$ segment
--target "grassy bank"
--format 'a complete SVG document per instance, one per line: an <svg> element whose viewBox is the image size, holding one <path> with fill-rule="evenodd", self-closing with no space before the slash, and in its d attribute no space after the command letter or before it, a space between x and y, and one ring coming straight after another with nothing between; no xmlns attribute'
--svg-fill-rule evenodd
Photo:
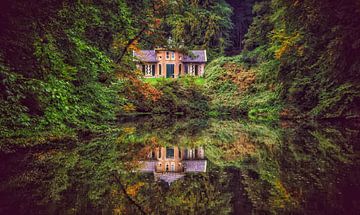
<svg viewBox="0 0 360 215"><path fill-rule="evenodd" d="M146 83L148 83L154 86L165 79L167 78L143 78L142 81ZM194 80L195 84L200 85L201 85L201 86L205 84L205 78L201 77L194 77ZM177 80L175 79L166 79L169 80Z"/></svg>

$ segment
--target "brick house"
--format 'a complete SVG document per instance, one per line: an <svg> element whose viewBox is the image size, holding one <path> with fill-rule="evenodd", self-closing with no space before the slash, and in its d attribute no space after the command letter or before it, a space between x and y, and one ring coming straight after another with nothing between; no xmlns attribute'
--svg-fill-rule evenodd
<svg viewBox="0 0 360 215"><path fill-rule="evenodd" d="M203 76L205 67L207 60L206 50L191 50L191 56L185 55L177 51L158 48L153 50L146 50L134 51L133 54L137 61L137 68L142 71L145 78L155 78L159 77L174 78L185 75Z"/></svg>

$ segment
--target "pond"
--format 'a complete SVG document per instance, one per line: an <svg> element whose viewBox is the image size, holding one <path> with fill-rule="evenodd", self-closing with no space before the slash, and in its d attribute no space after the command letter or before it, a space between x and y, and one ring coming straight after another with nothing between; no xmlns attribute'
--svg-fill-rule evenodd
<svg viewBox="0 0 360 215"><path fill-rule="evenodd" d="M360 146L359 125L355 123L327 122L295 122L283 121L276 123L265 123L249 121L245 119L195 119L160 116L121 118L113 129L100 134L75 139L46 141L40 145L2 147L0 154L0 214L357 214L360 210Z"/></svg>

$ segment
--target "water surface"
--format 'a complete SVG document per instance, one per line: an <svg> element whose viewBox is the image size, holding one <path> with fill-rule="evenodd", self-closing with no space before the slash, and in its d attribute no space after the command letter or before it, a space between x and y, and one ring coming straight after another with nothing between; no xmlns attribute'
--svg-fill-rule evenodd
<svg viewBox="0 0 360 215"><path fill-rule="evenodd" d="M161 116L128 118L120 120L113 130L76 141L72 140L51 141L30 147L3 147L0 157L1 184L0 189L0 214L6 214L357 214L360 210L360 167L359 126L348 123L304 123L284 122L269 124L253 122L241 119L189 119ZM154 166L143 172L144 162L154 162ZM159 161L158 149L163 149L164 160ZM181 160L172 160L180 153ZM182 175L174 179L172 175ZM173 180L167 180L169 175ZM162 166L158 167L160 161Z"/></svg>

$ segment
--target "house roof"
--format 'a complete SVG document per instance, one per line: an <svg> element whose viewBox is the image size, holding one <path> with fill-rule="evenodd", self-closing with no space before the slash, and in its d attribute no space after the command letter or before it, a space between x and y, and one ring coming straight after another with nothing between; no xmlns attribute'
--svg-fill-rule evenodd
<svg viewBox="0 0 360 215"><path fill-rule="evenodd" d="M158 62L156 55L156 50L138 50L140 51L135 51L133 52L133 56L139 59L140 61L145 62ZM187 56L185 55L182 60L182 62L186 63L199 62L207 62L207 59L206 50L193 50L189 51L191 52L193 56Z"/></svg>
<svg viewBox="0 0 360 215"><path fill-rule="evenodd" d="M140 162L140 166L139 171L144 172L154 172L155 170L157 161L143 161L145 162Z"/></svg>
<svg viewBox="0 0 360 215"><path fill-rule="evenodd" d="M205 160L184 160L182 161L184 168L185 166L185 172L206 172L207 161Z"/></svg>
<svg viewBox="0 0 360 215"><path fill-rule="evenodd" d="M207 62L206 50L191 50L190 52L194 55L193 57L189 56L184 56L182 62L186 63L187 62L191 63L192 62Z"/></svg>
<svg viewBox="0 0 360 215"><path fill-rule="evenodd" d="M156 58L156 51L154 50L140 50L135 52L133 52L133 56L139 59L140 61L145 62L158 62L158 60Z"/></svg>

